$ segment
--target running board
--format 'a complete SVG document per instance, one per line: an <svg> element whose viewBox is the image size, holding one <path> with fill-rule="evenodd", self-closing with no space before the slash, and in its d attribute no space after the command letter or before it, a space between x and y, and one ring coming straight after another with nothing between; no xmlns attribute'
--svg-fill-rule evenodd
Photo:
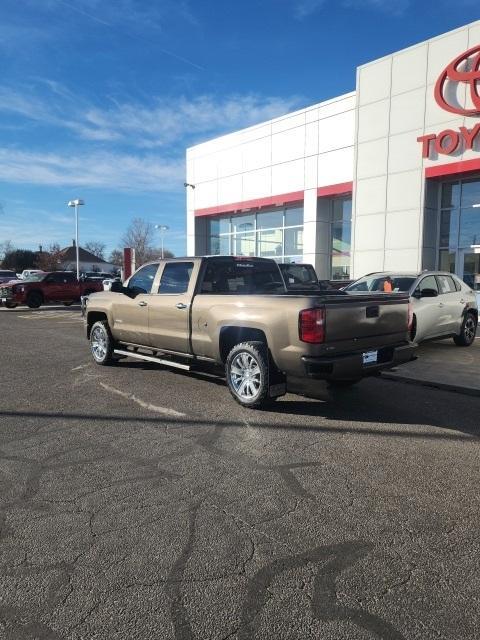
<svg viewBox="0 0 480 640"><path fill-rule="evenodd" d="M135 358L147 361L188 371L192 368L190 365L174 362L175 361L166 360L152 356L141 354L134 352L126 350L114 349L113 353L116 354Z"/></svg>

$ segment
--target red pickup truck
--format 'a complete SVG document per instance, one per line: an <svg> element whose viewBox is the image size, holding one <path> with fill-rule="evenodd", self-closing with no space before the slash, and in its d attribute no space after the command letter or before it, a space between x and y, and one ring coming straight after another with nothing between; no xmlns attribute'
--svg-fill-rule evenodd
<svg viewBox="0 0 480 640"><path fill-rule="evenodd" d="M0 301L8 308L14 308L25 304L31 308L37 308L48 302L61 302L67 306L79 300L81 296L85 296L95 292L103 290L103 283L99 281L78 281L75 275L71 272L58 271L34 274L24 280L0 285Z"/></svg>

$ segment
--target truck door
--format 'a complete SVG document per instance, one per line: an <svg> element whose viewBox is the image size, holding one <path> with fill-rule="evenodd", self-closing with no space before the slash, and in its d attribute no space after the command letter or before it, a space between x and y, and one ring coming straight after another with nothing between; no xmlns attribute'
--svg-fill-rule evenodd
<svg viewBox="0 0 480 640"><path fill-rule="evenodd" d="M115 298L112 304L114 321L113 332L116 339L121 341L144 346L149 346L148 311L150 302L152 298L151 292L160 263L152 263L142 267L132 275L128 282L126 293L114 293Z"/></svg>
<svg viewBox="0 0 480 640"><path fill-rule="evenodd" d="M186 354L190 353L190 306L196 282L199 264L192 261L173 261L165 263L160 278L158 289L150 298L149 307L149 321L150 345L155 348Z"/></svg>

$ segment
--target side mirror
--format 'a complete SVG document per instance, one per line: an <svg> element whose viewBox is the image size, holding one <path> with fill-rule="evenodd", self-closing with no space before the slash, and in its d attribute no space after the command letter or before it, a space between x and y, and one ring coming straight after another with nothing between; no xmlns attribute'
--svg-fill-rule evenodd
<svg viewBox="0 0 480 640"><path fill-rule="evenodd" d="M438 291L433 289L426 288L426 289L421 290L420 294L422 298L430 298L437 297L438 295Z"/></svg>
<svg viewBox="0 0 480 640"><path fill-rule="evenodd" d="M119 281L116 281L112 282L110 290L111 292L124 293L124 289L123 284Z"/></svg>

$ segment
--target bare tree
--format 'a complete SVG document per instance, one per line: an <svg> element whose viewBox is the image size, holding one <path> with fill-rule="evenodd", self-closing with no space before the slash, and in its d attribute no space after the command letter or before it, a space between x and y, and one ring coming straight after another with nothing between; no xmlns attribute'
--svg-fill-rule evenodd
<svg viewBox="0 0 480 640"><path fill-rule="evenodd" d="M110 254L109 259L108 257L108 262L115 265L119 267L123 267L123 252L119 249L114 249Z"/></svg>
<svg viewBox="0 0 480 640"><path fill-rule="evenodd" d="M99 241L88 241L84 246L84 248L95 256L102 260L105 260L105 251L106 245Z"/></svg>
<svg viewBox="0 0 480 640"><path fill-rule="evenodd" d="M132 247L135 251L135 258L137 267L152 259L152 253L154 250L153 243L155 236L155 230L153 224L141 218L134 218L121 240L124 247Z"/></svg>
<svg viewBox="0 0 480 640"><path fill-rule="evenodd" d="M12 240L6 240L0 243L0 263L3 261L6 255L11 253L16 249L11 241Z"/></svg>
<svg viewBox="0 0 480 640"><path fill-rule="evenodd" d="M36 267L44 271L54 271L59 270L60 265L61 261L61 251L60 246L56 243L52 243L49 247L47 251L42 251L37 254Z"/></svg>

